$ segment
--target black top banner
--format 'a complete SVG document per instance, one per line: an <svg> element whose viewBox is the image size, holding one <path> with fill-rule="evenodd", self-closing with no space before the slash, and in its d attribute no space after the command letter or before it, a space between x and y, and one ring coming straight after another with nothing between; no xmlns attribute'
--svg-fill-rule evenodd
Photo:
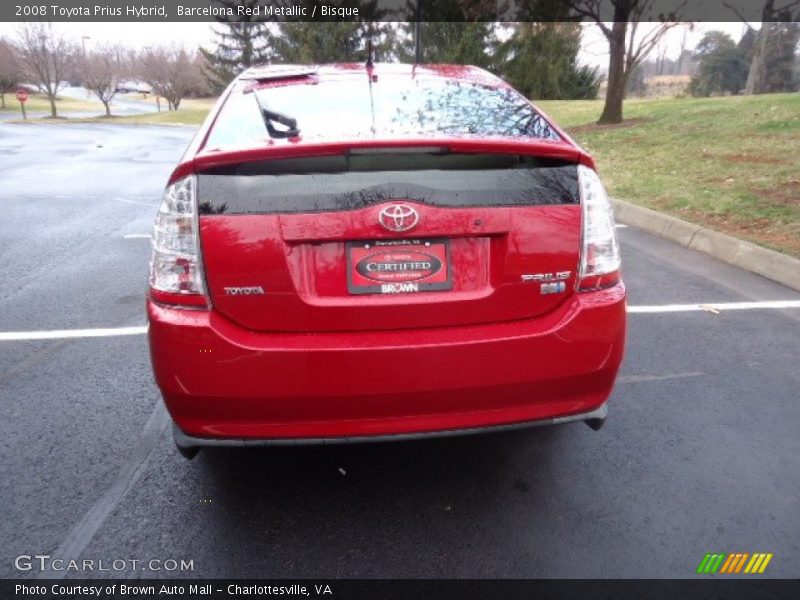
<svg viewBox="0 0 800 600"><path fill-rule="evenodd" d="M800 21L800 4L795 0L3 0L0 4L0 21L19 22L40 20L58 22L160 22L245 21L392 21L400 22L427 21L459 22L464 21L589 21L599 19L603 21L629 20L619 8L630 4L635 12L635 20L648 22L669 21L715 22L734 21L762 22L767 21Z"/></svg>

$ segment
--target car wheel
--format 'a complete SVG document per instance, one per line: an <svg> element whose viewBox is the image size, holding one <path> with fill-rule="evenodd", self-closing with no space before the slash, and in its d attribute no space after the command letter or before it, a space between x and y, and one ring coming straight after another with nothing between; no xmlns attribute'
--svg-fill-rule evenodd
<svg viewBox="0 0 800 600"><path fill-rule="evenodd" d="M592 430L596 431L600 430L603 426L605 422L605 417L603 418L598 418L588 419L584 421Z"/></svg>
<svg viewBox="0 0 800 600"><path fill-rule="evenodd" d="M183 445L179 440L179 432L176 425L173 422L173 438L176 448L181 455L188 460L192 459L197 455L201 448L198 446L191 446Z"/></svg>

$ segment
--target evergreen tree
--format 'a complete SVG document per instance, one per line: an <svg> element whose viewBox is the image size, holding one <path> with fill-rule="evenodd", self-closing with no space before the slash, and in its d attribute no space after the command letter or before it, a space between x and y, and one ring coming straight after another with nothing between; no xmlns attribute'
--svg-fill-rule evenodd
<svg viewBox="0 0 800 600"><path fill-rule="evenodd" d="M580 48L581 26L577 23L546 23L524 22L513 25L513 34L498 46L495 61L496 70L517 89L530 98L539 99L558 99L597 98L599 79L595 69L578 65L578 53Z"/></svg>
<svg viewBox="0 0 800 600"><path fill-rule="evenodd" d="M417 35L419 36L420 54L419 63L459 64L472 65L484 68L490 67L492 62L491 55L496 42L495 30L497 25L490 20L495 15L496 3L491 0L406 0L405 17L409 21L402 26L404 41L400 46L399 57L403 62L415 63Z"/></svg>
<svg viewBox="0 0 800 600"><path fill-rule="evenodd" d="M749 65L753 58L753 57L758 31L748 26L747 26L742 36L737 44L737 46L742 52L745 59Z"/></svg>
<svg viewBox="0 0 800 600"><path fill-rule="evenodd" d="M483 22L451 22L436 21L432 22L420 22L418 31L420 36L421 54L420 63L464 64L488 68L492 65L491 51L495 41L494 24ZM402 61L413 63L415 58L415 48L414 44L415 24L409 23L403 26L406 40L400 49L399 55Z"/></svg>
<svg viewBox="0 0 800 600"><path fill-rule="evenodd" d="M374 62L389 62L397 58L396 48L398 41L395 24L385 21L392 16L392 11L380 7L380 0L338 0L337 7L358 10L358 20L345 20L331 19L312 22L294 21L278 23L274 28L269 40L272 47L274 61L284 63L316 64L338 62L350 62L365 63L369 58Z"/></svg>
<svg viewBox="0 0 800 600"><path fill-rule="evenodd" d="M317 21L315 22L286 22L278 24L271 40L274 61L282 63L316 64L338 62L366 62L371 47L373 62L387 62L395 59L396 32L390 23L367 21L360 22L350 21Z"/></svg>
<svg viewBox="0 0 800 600"><path fill-rule="evenodd" d="M343 21L339 22L286 22L277 25L278 33L271 38L275 61L281 63L289 63L310 64L336 62L355 62L362 58L359 51L361 47L360 24L356 22Z"/></svg>
<svg viewBox="0 0 800 600"><path fill-rule="evenodd" d="M269 31L266 23L255 16L242 15L234 17L229 21L227 17L218 17L219 27L213 31L217 37L215 51L200 49L206 63L204 73L211 87L217 92L222 91L235 76L248 67L269 62L271 57L269 42ZM216 0L217 4L237 10L239 6L253 8L259 4L259 0Z"/></svg>
<svg viewBox="0 0 800 600"><path fill-rule="evenodd" d="M800 37L800 24L796 22L777 22L779 23L764 24L772 29L766 49L765 70L762 92L767 93L789 92L798 89L794 74L795 53Z"/></svg>
<svg viewBox="0 0 800 600"><path fill-rule="evenodd" d="M695 96L709 96L713 94L731 93L735 94L745 87L748 71L747 61L744 48L736 44L728 34L720 31L708 31L696 47L695 55L698 60L697 73L692 77L689 87L690 93Z"/></svg>

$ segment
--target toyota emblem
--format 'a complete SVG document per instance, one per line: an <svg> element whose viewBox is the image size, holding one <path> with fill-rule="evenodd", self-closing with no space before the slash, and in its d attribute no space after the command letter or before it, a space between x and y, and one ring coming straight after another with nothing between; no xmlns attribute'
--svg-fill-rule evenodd
<svg viewBox="0 0 800 600"><path fill-rule="evenodd" d="M380 211L378 220L383 227L392 232L404 232L409 230L416 226L420 220L419 213L411 206L404 204L394 204L385 207Z"/></svg>

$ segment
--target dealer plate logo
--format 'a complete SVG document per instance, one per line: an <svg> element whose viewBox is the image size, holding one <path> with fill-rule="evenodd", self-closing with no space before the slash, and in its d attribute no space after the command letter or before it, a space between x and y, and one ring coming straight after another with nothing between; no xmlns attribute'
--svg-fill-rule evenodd
<svg viewBox="0 0 800 600"><path fill-rule="evenodd" d="M434 255L416 251L394 250L382 250L360 259L355 266L357 272L362 276L370 280L378 282L392 282L415 281L427 278L439 272L443 266L441 260Z"/></svg>

